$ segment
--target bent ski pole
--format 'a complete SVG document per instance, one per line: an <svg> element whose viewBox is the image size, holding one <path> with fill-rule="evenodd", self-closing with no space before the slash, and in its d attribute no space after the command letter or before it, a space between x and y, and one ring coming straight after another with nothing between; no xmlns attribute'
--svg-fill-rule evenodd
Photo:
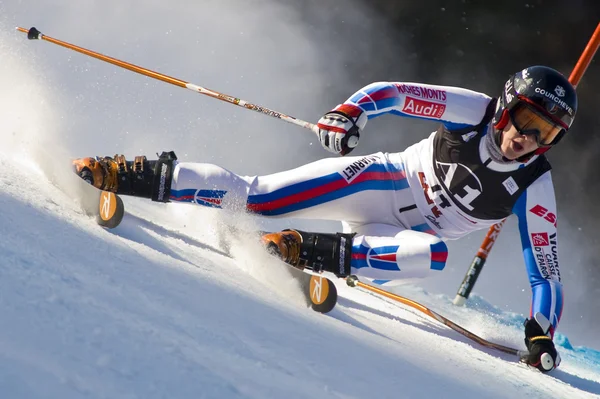
<svg viewBox="0 0 600 399"><path fill-rule="evenodd" d="M376 287L363 283L355 276L349 276L346 280L347 284L352 287L359 287L365 290L373 292L399 302L418 310L434 319L466 337L478 343L483 346L509 354L517 356L521 359L527 352L508 347L488 341L478 336L428 308L425 306L419 303L404 297L397 295Z"/></svg>
<svg viewBox="0 0 600 399"><path fill-rule="evenodd" d="M453 302L456 305L461 306L466 302L488 256L501 230L506 219L490 227L463 280L459 288L456 296ZM571 84L576 88L600 45L600 23L599 23L581 55L568 79Z"/></svg>
<svg viewBox="0 0 600 399"><path fill-rule="evenodd" d="M318 128L315 124L301 120L296 118L238 98L212 90L172 77L123 61L53 38L43 34L34 27L27 29L18 26L16 29L27 34L28 39L33 40L37 39L46 41L75 51L100 60L143 75L155 79L180 87L194 91L222 101L261 113L310 130L318 136ZM347 144L352 147L351 143Z"/></svg>

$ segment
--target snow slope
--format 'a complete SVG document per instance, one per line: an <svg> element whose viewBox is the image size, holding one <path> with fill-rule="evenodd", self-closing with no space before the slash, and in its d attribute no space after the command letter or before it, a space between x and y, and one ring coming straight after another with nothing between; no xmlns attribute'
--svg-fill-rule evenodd
<svg viewBox="0 0 600 399"><path fill-rule="evenodd" d="M586 348L560 349L565 361L550 377L516 363L508 356L487 350L412 310L339 284L340 303L329 316L307 310L286 274L249 239L236 243L232 259L220 243L231 222L249 229L253 223L243 216L229 221L226 215L189 206L154 204L135 199L126 201L128 212L121 226L112 231L103 230L81 212L72 199L45 177L31 160L2 153L0 159L0 251L2 262L0 269L0 386L3 398L194 398L364 398L368 397L555 398L598 397L600 393L600 353ZM511 345L521 345L520 316L502 313L479 298L470 308L453 309L448 298L431 295L415 288L405 288L405 294L424 303L483 337Z"/></svg>

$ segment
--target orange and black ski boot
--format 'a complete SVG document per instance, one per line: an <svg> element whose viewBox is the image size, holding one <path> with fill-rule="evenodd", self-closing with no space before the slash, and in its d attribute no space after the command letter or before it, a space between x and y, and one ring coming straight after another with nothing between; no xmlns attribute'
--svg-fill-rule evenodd
<svg viewBox="0 0 600 399"><path fill-rule="evenodd" d="M116 193L118 184L117 179L117 169L118 167L116 161L110 157L88 157L86 158L80 158L72 161L75 173L84 180L95 187L101 190L108 191Z"/></svg>
<svg viewBox="0 0 600 399"><path fill-rule="evenodd" d="M285 230L281 232L270 233L263 235L261 239L263 244L269 252L281 258L284 262L302 270L304 266L300 264L300 250L302 242L302 237L299 232L292 230Z"/></svg>
<svg viewBox="0 0 600 399"><path fill-rule="evenodd" d="M89 183L99 189L125 195L129 195L146 198L161 202L169 202L171 182L176 159L174 151L162 153L157 160L150 161L144 156L136 156L134 161L127 161L123 155L116 155L112 157L91 157L72 160L75 173Z"/></svg>
<svg viewBox="0 0 600 399"><path fill-rule="evenodd" d="M340 277L350 276L350 265L352 249L352 240L355 234L346 234L340 233L332 234L303 232L296 230L286 230L279 232L264 234L261 241L268 251L278 256L285 262L299 269L307 268L319 273L325 271L331 272Z"/></svg>

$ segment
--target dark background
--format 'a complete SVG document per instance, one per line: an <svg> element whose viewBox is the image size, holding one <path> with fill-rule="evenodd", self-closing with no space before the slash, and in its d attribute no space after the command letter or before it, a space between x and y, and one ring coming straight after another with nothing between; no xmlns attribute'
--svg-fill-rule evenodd
<svg viewBox="0 0 600 399"><path fill-rule="evenodd" d="M348 73L356 79L356 89L371 82L381 80L415 81L424 83L464 87L497 97L509 75L527 66L542 64L558 70L568 77L600 21L600 2L596 0L554 1L535 0L531 1L508 0L499 2L469 0L455 1L432 0L415 1L360 0L362 6L371 10L373 14L365 13L362 23L380 27L388 40L380 41L381 47L367 37L361 38L375 48L376 56L366 61L359 51L346 57ZM583 248L598 249L599 243L597 230L600 213L597 200L600 193L599 160L600 154L600 114L598 104L600 100L600 67L597 55L590 65L578 88L579 107L574 124L559 146L547 154L552 164L559 214L559 224L568 223L572 228L568 229L569 240L580 243ZM561 250L561 263L564 273L568 258L577 257L586 269L586 286L581 289L594 294L589 299L594 302L600 301L600 261L595 250L573 253ZM352 33L352 25L337 22L330 34L343 41L346 36L359 41ZM306 19L319 27L319 0L312 0L313 7L303 8ZM343 15L345 7L338 2L332 14Z"/></svg>

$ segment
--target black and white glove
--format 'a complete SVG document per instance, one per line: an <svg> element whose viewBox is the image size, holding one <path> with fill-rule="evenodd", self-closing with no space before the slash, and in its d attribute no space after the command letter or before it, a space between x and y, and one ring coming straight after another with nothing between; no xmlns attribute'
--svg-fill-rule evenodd
<svg viewBox="0 0 600 399"><path fill-rule="evenodd" d="M317 123L319 139L323 147L329 151L341 155L345 155L351 152L358 144L360 133L365 126L368 118L361 108L352 104L342 104L324 115Z"/></svg>
<svg viewBox="0 0 600 399"><path fill-rule="evenodd" d="M529 365L537 368L542 372L548 372L559 366L561 359L557 351L549 333L550 323L544 315L538 312L532 319L527 319L524 324L525 330L525 344L529 352L522 360Z"/></svg>

